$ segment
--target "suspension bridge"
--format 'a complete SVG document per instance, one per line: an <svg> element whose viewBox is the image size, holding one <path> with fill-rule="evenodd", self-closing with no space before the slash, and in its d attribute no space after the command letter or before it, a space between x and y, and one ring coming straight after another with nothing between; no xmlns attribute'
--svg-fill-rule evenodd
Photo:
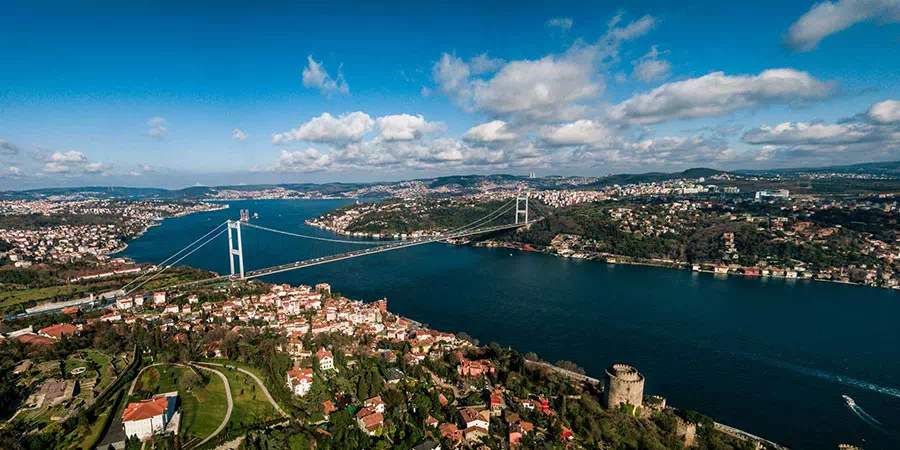
<svg viewBox="0 0 900 450"><path fill-rule="evenodd" d="M59 311L65 307L75 306L100 308L112 305L119 299L140 292L141 288L180 263L189 256L227 232L230 274L224 274L192 282L153 287L157 289L175 289L229 280L252 279L279 273L422 245L464 239L472 236L522 228L543 220L544 216L537 205L530 203L527 196L517 196L481 218L459 227L429 236L396 240L350 240L311 235L275 229L244 221L228 220L219 224L202 236L179 250L157 265L154 270L139 276L121 288L113 298L87 299L83 302L66 302L64 306L7 316L11 319L33 315ZM245 249L243 245L242 231L244 227L277 234L311 240L361 246L365 248L258 269L245 271L244 260ZM515 208L515 218L503 216ZM530 214L532 207L538 215ZM497 223L503 219L511 223Z"/></svg>
<svg viewBox="0 0 900 450"><path fill-rule="evenodd" d="M311 235L275 229L244 221L227 220L156 265L156 270L141 275L121 288L120 294L100 304L98 300L87 300L82 303L67 303L66 306L81 306L104 307L114 304L117 299L139 293L141 288L227 232L228 236L228 253L230 273L192 282L163 286L155 286L155 289L175 289L221 281L257 278L279 273L422 245L464 239L472 236L522 228L543 220L545 216L534 203L529 204L528 196L517 196L481 218L459 227L429 236L396 240L357 240L341 239ZM244 260L245 249L243 245L242 231L245 227L267 232L304 239L360 246L365 248L312 258L255 270L245 271ZM38 312L7 316L13 318L61 310L61 308L46 308ZM515 213L514 219L504 215L514 209ZM534 208L537 216L530 213L530 208ZM511 223L497 223L504 220Z"/></svg>

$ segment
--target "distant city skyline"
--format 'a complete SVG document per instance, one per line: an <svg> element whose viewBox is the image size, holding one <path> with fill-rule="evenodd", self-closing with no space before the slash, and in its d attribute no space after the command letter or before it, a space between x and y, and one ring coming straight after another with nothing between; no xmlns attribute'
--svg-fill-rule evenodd
<svg viewBox="0 0 900 450"><path fill-rule="evenodd" d="M583 2L456 2L451 4L354 2L340 8L292 3L224 4L212 9L187 2L104 2L89 4L14 2L4 7L5 24L0 33L0 190L61 186L112 185L176 188L197 185L348 181L386 181L460 174L575 175L592 176L705 167L724 169L824 166L900 159L900 59L891 56L900 45L900 0L836 0L729 4L707 1L684 6L661 1L597 2L586 8Z"/></svg>

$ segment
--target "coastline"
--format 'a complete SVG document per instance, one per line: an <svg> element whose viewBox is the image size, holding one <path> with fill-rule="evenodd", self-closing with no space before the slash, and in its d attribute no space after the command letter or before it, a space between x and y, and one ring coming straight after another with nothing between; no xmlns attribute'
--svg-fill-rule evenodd
<svg viewBox="0 0 900 450"><path fill-rule="evenodd" d="M717 277L726 278L732 276L753 279L778 279L794 281L809 281L831 283L867 288L883 289L891 291L900 290L900 286L891 287L812 277L795 277L755 274L746 274L735 272L722 273L715 270L703 269L693 269L691 263L661 260L651 260L607 253L600 253L595 255L581 256L565 256L551 251L547 248L540 249L524 245L515 244L503 241L484 241L473 244L462 244L474 247L497 248L511 249L526 252L535 252L559 258L581 260L593 262L602 262L612 266L617 264L654 267L700 273L712 274Z"/></svg>
<svg viewBox="0 0 900 450"><path fill-rule="evenodd" d="M217 207L196 211L185 211L174 214L170 216L152 220L140 231L134 235L124 240L123 245L111 251L104 253L104 256L108 257L112 257L124 251L129 247L129 243L142 237L150 229L154 227L161 226L165 220L187 216L192 214L196 214L223 210L231 208L228 203L217 205L214 203L204 202L200 202L211 206L215 205Z"/></svg>

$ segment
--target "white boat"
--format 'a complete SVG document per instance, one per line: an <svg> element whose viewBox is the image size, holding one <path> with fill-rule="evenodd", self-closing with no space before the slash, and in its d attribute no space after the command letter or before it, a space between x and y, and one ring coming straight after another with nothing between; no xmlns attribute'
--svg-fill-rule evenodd
<svg viewBox="0 0 900 450"><path fill-rule="evenodd" d="M856 404L854 400L850 397L846 395L842 395L842 397L846 403L849 407L853 407L857 405Z"/></svg>

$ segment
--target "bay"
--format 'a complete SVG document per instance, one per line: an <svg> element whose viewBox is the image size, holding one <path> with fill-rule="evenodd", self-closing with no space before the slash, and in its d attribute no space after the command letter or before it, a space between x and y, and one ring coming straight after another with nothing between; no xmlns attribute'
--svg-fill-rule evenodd
<svg viewBox="0 0 900 450"><path fill-rule="evenodd" d="M389 310L444 331L465 332L485 343L494 342L553 361L571 360L599 379L605 368L616 361L634 365L647 377L645 392L663 395L673 406L700 411L716 420L797 449L833 449L840 443L858 444L867 449L900 449L900 296L894 291L814 281L725 277L652 267L617 265L564 259L536 253L430 244L268 276L264 281L295 284L329 283L347 297L369 301L387 297ZM253 223L286 231L329 237L334 234L304 225L302 221L349 202L344 200L268 200L228 202L231 208L166 220L131 243L122 254L141 262L160 262L227 219L237 219L239 209L245 208L260 215ZM246 271L360 248L354 245L305 240L246 228L242 231ZM222 235L180 263L228 274L226 237ZM845 394L854 398L866 414L849 409L840 397Z"/></svg>

